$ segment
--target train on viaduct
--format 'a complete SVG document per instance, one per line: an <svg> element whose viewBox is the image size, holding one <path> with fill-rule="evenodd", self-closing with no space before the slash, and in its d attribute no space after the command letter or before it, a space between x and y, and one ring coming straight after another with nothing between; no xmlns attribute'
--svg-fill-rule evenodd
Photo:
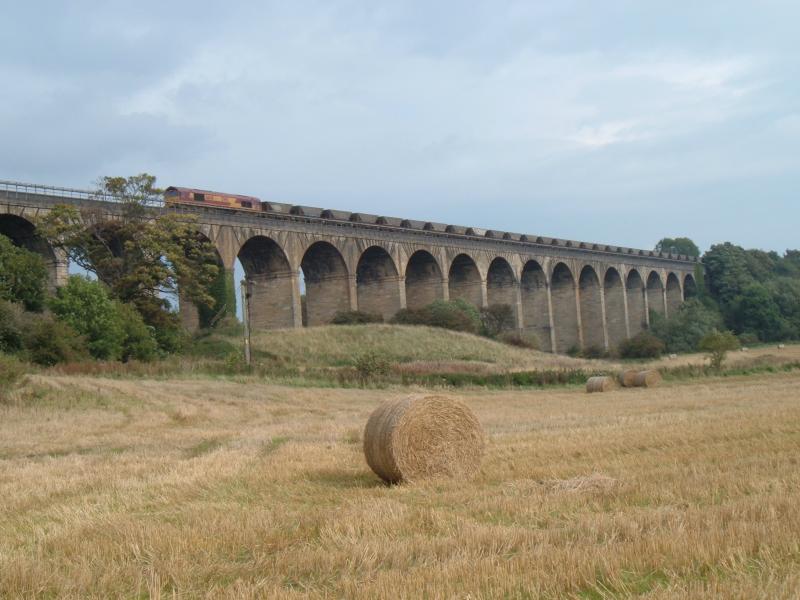
<svg viewBox="0 0 800 600"><path fill-rule="evenodd" d="M233 290L234 261L240 260L250 292L250 319L253 329L295 328L327 324L337 312L355 310L380 314L388 320L402 308L419 308L434 301L461 298L480 308L503 303L512 306L518 331L535 334L542 350L563 353L574 348L610 349L649 326L651 312L669 315L696 292L697 257L685 256L592 243L312 207L263 202L254 210L243 210L213 202L185 202L168 200L156 210L192 215L200 233L214 244L223 275ZM70 204L112 221L120 213L118 199L93 192L0 181L0 233L46 257L54 287L67 278L67 260L36 235L36 219L59 204ZM180 302L180 314L187 328L199 326L198 310L188 302ZM301 304L301 270L305 285L305 320Z"/></svg>

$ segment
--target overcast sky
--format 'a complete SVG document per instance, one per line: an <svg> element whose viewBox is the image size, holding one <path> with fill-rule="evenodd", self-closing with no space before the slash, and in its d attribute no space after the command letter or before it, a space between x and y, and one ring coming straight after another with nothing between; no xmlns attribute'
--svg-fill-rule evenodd
<svg viewBox="0 0 800 600"><path fill-rule="evenodd" d="M173 2L25 2L0 0L0 178L88 188L100 175L152 172L162 185L183 185L258 196L262 199L647 248L664 236L690 235L704 248L720 240L777 250L800 247L800 69L800 4L796 1L490 1L386 2L379 1Z"/></svg>

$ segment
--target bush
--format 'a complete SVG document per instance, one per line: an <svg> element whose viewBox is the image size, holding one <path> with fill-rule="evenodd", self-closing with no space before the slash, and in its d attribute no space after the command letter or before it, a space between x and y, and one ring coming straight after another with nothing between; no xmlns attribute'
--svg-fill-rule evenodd
<svg viewBox="0 0 800 600"><path fill-rule="evenodd" d="M69 277L67 284L58 289L55 297L50 299L50 307L56 316L85 338L90 355L94 358L102 360L119 360L122 355L125 335L119 305L111 300L104 285L98 281L93 281L83 276L75 275Z"/></svg>
<svg viewBox="0 0 800 600"><path fill-rule="evenodd" d="M25 366L13 357L0 353L0 401L4 400L8 393L21 383L26 373Z"/></svg>
<svg viewBox="0 0 800 600"><path fill-rule="evenodd" d="M641 359L660 358L665 350L665 346L664 342L647 331L643 331L635 336L623 341L619 346L619 354L622 359Z"/></svg>
<svg viewBox="0 0 800 600"><path fill-rule="evenodd" d="M667 318L660 314L653 312L651 316L650 332L664 342L666 351L672 353L687 353L695 351L700 341L705 335L714 330L722 327L723 321L722 315L715 306L708 306L697 299L690 299L681 305L677 312Z"/></svg>
<svg viewBox="0 0 800 600"><path fill-rule="evenodd" d="M705 336L701 341L698 347L701 352L706 352L711 363L711 367L719 371L726 357L728 351L736 350L740 347L739 340L732 332L728 331L722 332L715 330Z"/></svg>
<svg viewBox="0 0 800 600"><path fill-rule="evenodd" d="M481 328L481 318L477 308L461 298L453 301L446 301L438 300L421 309L405 309L398 312L392 320L393 323L411 325L424 325L471 333L478 333Z"/></svg>
<svg viewBox="0 0 800 600"><path fill-rule="evenodd" d="M336 313L331 321L331 324L338 325L351 325L358 324L383 323L384 320L381 314L358 311L344 311Z"/></svg>
<svg viewBox="0 0 800 600"><path fill-rule="evenodd" d="M0 352L11 354L18 352L24 348L24 334L22 329L23 311L21 305L0 300Z"/></svg>
<svg viewBox="0 0 800 600"><path fill-rule="evenodd" d="M4 235L0 234L0 300L22 303L27 310L36 311L43 310L48 273L42 257L35 253L15 246L9 238Z"/></svg>
<svg viewBox="0 0 800 600"><path fill-rule="evenodd" d="M741 345L746 346L758 345L761 341L756 333L750 332L744 332L737 336L739 341Z"/></svg>
<svg viewBox="0 0 800 600"><path fill-rule="evenodd" d="M586 348L582 351L580 355L585 358L590 359L599 359L607 357L608 354L604 348L599 346L594 345Z"/></svg>
<svg viewBox="0 0 800 600"><path fill-rule="evenodd" d="M384 376L388 374L392 365L387 358L375 352L368 352L356 358L354 366L363 384L364 383L376 377Z"/></svg>
<svg viewBox="0 0 800 600"><path fill-rule="evenodd" d="M44 314L26 313L23 329L25 354L30 361L43 366L50 366L64 362L73 362L86 359L88 354L83 337L67 324L56 319L51 314Z"/></svg>
<svg viewBox="0 0 800 600"><path fill-rule="evenodd" d="M152 329L145 324L141 316L132 306L114 302L115 309L121 326L122 334L122 351L120 359L124 362L134 360L149 362L159 357L159 348Z"/></svg>
<svg viewBox="0 0 800 600"><path fill-rule="evenodd" d="M481 328L481 333L486 336L492 338L497 338L501 333L516 329L516 320L514 310L512 306L507 304L496 304L480 310Z"/></svg>
<svg viewBox="0 0 800 600"><path fill-rule="evenodd" d="M527 349L538 350L540 347L538 338L534 333L528 332L519 333L519 332L503 332L499 337L499 341L509 345Z"/></svg>

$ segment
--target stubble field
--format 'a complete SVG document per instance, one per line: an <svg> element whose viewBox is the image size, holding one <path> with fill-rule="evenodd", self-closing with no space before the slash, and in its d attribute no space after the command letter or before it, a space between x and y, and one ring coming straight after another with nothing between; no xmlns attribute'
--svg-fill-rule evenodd
<svg viewBox="0 0 800 600"><path fill-rule="evenodd" d="M800 376L786 373L760 376L699 379L651 390L626 390L589 396L577 388L554 391L469 391L460 394L483 422L490 440L483 468L475 481L447 481L386 487L367 469L361 450L361 429L378 402L409 390L359 390L276 387L254 379L118 380L85 377L35 376L0 409L0 597L134 598L454 598L796 598L800 590Z"/></svg>

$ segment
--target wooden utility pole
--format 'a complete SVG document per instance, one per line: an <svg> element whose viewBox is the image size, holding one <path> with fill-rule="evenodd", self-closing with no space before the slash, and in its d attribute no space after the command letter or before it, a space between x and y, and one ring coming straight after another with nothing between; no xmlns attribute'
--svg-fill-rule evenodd
<svg viewBox="0 0 800 600"><path fill-rule="evenodd" d="M249 367L251 364L250 326L249 303L249 286L246 278L240 282L241 289L244 338L244 350L245 362Z"/></svg>

